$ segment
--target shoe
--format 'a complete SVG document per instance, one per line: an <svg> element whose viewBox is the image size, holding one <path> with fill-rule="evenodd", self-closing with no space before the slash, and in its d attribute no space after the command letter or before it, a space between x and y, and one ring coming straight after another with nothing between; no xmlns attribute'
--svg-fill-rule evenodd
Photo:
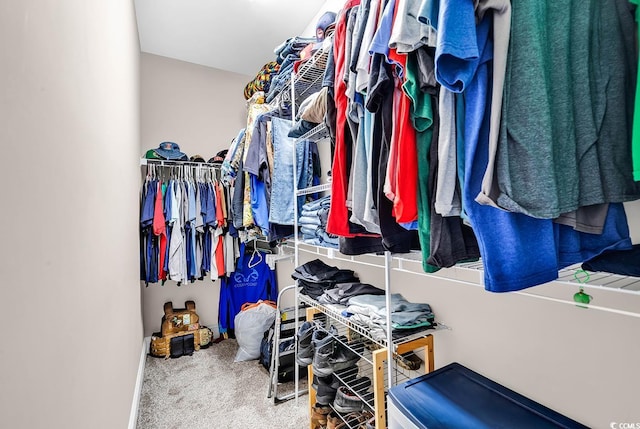
<svg viewBox="0 0 640 429"><path fill-rule="evenodd" d="M400 355L394 355L394 357L399 366L405 369L410 370L418 370L422 364L422 359L413 352L411 351Z"/></svg>
<svg viewBox="0 0 640 429"><path fill-rule="evenodd" d="M331 372L339 371L348 368L353 367L357 363L361 356L354 352L349 348L341 343L336 343L336 346L332 355L328 361L329 366L334 370Z"/></svg>
<svg viewBox="0 0 640 429"><path fill-rule="evenodd" d="M327 424L327 415L330 413L331 409L329 406L324 405L316 404L316 406L312 407L311 412L311 424L313 428L318 429L325 428Z"/></svg>
<svg viewBox="0 0 640 429"><path fill-rule="evenodd" d="M312 341L312 337L317 325L306 320L300 327L296 336L298 347L298 352L296 356L296 361L298 365L305 367L312 363L314 351Z"/></svg>
<svg viewBox="0 0 640 429"><path fill-rule="evenodd" d="M328 331L318 329L313 333L312 340L314 351L314 355L312 361L312 366L314 373L321 377L326 377L333 374L333 370L329 364L329 359L333 354L335 346L335 337L337 334L337 329L332 325Z"/></svg>
<svg viewBox="0 0 640 429"><path fill-rule="evenodd" d="M364 404L361 399L345 386L342 386L338 388L334 402L334 408L337 412L342 413L350 413L356 411L361 411Z"/></svg>
<svg viewBox="0 0 640 429"><path fill-rule="evenodd" d="M343 418L349 428L366 429L366 425L368 420L369 420L373 417L373 413L367 409L363 411L358 411L352 412L344 416Z"/></svg>
<svg viewBox="0 0 640 429"><path fill-rule="evenodd" d="M329 429L336 429L340 427L343 427L344 422L342 420L335 411L331 411L327 417L327 424L326 428Z"/></svg>
<svg viewBox="0 0 640 429"><path fill-rule="evenodd" d="M337 334L337 330L333 325L327 330L319 328L313 332L311 342L313 347L314 353L318 351L325 353L328 351L333 352L334 345Z"/></svg>
<svg viewBox="0 0 640 429"><path fill-rule="evenodd" d="M328 405L334 401L336 394L338 386L337 384L334 384L334 379L332 376L326 377L320 377L314 374L312 383L312 387L316 392L316 400L318 404L324 405Z"/></svg>
<svg viewBox="0 0 640 429"><path fill-rule="evenodd" d="M333 354L332 351L317 351L316 349L313 359L312 363L313 373L321 377L330 377L334 372L332 368L329 364L329 360Z"/></svg>

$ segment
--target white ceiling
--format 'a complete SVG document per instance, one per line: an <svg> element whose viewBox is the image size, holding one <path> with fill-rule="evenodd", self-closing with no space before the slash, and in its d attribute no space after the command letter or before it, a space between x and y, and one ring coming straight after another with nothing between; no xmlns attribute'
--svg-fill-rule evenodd
<svg viewBox="0 0 640 429"><path fill-rule="evenodd" d="M228 71L254 76L264 64L275 59L274 48L290 37L300 35L312 35L316 33L305 33L325 10L337 10L335 4L345 1L305 0L135 0L135 4L140 42L142 52L154 54Z"/></svg>

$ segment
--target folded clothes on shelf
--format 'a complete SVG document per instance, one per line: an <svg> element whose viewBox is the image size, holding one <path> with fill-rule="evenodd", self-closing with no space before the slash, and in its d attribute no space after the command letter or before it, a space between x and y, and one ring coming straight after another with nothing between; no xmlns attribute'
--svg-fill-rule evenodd
<svg viewBox="0 0 640 429"><path fill-rule="evenodd" d="M315 245L337 249L339 248L339 239L337 235L329 234L326 230L326 226L331 198L327 196L310 202L303 205L299 220L300 232L302 235L302 239L305 243Z"/></svg>
<svg viewBox="0 0 640 429"><path fill-rule="evenodd" d="M339 304L346 305L350 298L359 295L384 295L384 291L369 284L363 283L352 282L348 283L341 283L330 289L325 290L323 294L318 298L318 302L325 304Z"/></svg>
<svg viewBox="0 0 640 429"><path fill-rule="evenodd" d="M292 278L299 281L299 284L303 287L301 292L306 295L316 299L325 292L324 290L332 287L339 283L358 282L359 279L352 270L344 269L340 269L334 266L330 266L318 259L316 259L299 266L295 268Z"/></svg>
<svg viewBox="0 0 640 429"><path fill-rule="evenodd" d="M347 300L347 306L344 314L349 314L351 321L367 327L374 339L382 340L386 339L386 295L355 295ZM398 336L408 335L414 331L433 327L435 318L430 306L425 303L412 303L408 301L400 294L391 294L391 324L393 331Z"/></svg>

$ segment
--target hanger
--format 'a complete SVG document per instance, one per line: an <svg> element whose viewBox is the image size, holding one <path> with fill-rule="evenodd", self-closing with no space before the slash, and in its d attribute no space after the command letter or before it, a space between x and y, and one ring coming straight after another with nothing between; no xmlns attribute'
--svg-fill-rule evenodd
<svg viewBox="0 0 640 429"><path fill-rule="evenodd" d="M257 241L255 238L253 241L253 246L254 246L252 254L247 264L248 268L252 268L256 266L262 262L263 258L261 252L258 250L257 245ZM257 255L258 259L254 261L254 257L256 257Z"/></svg>

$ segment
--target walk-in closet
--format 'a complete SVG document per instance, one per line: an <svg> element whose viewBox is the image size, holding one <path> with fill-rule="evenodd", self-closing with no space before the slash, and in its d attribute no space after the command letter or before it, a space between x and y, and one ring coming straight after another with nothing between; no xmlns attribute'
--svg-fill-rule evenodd
<svg viewBox="0 0 640 429"><path fill-rule="evenodd" d="M3 143L2 296L7 336L0 343L0 428L259 429L640 428L640 341L640 101L638 40L639 0L578 1L436 0L132 0L47 2L24 0L0 3L1 139Z"/></svg>

